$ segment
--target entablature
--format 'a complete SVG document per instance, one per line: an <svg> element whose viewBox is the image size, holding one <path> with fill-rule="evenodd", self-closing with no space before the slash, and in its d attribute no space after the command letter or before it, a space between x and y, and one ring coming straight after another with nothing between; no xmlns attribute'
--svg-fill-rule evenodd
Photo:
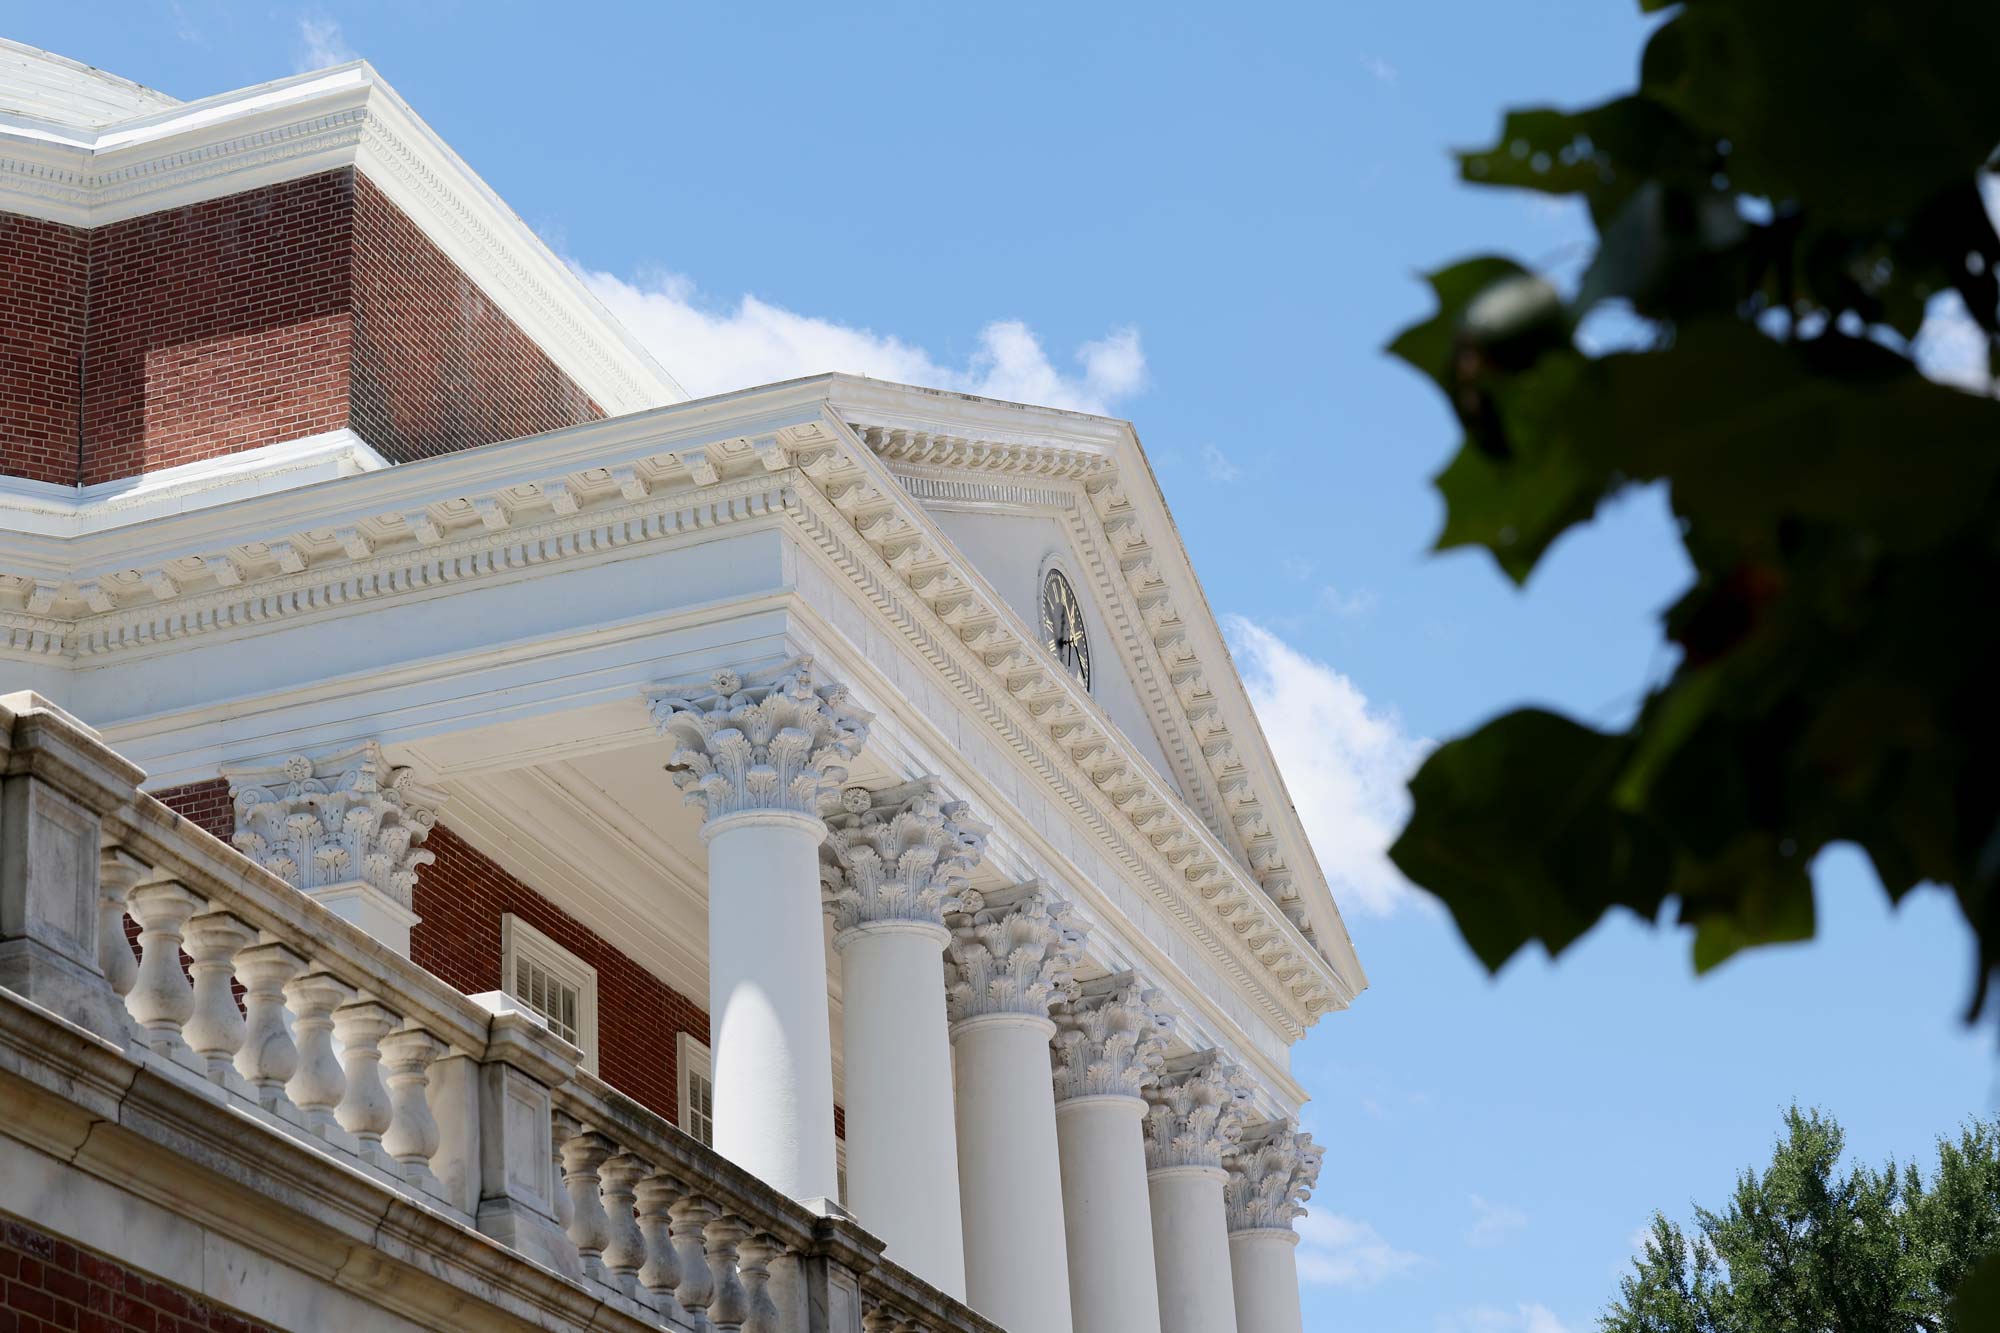
<svg viewBox="0 0 2000 1333"><path fill-rule="evenodd" d="M1237 854L1040 646L1036 637L952 546L877 453L845 423L851 408L831 398L863 382L826 376L644 413L73 538L18 539L0 548L0 561L27 554L40 562L36 575L0 575L0 622L10 655L105 669L218 634L247 637L289 623L490 581L530 579L578 564L617 559L751 518L790 525L850 581L852 599L877 611L947 678L960 698L1045 784L1226 973L1265 998L1268 1016L1294 1039L1323 1012L1344 1006L1364 983L1342 930L1310 941ZM1041 469L1078 467L1057 451L1009 447L983 454ZM1088 522L1104 523L1087 480L1090 501ZM1155 600L1150 624L1172 625Z"/></svg>

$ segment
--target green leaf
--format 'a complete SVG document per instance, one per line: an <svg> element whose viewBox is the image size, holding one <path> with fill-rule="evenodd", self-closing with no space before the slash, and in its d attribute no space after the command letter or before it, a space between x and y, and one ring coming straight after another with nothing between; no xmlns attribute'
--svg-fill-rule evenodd
<svg viewBox="0 0 2000 1333"><path fill-rule="evenodd" d="M1665 894L1668 860L1664 846L1643 821L1610 806L1605 796L1629 755L1628 743L1545 711L1521 710L1498 718L1468 737L1448 743L1430 756L1411 783L1417 812L1389 853L1399 869L1445 901L1474 954L1494 970L1531 939L1557 952L1586 931L1613 902L1651 916Z"/></svg>

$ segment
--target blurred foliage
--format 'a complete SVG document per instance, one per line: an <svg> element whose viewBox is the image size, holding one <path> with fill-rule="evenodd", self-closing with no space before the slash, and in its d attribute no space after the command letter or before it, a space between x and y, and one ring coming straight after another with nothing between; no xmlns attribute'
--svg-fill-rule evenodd
<svg viewBox="0 0 2000 1333"><path fill-rule="evenodd" d="M1429 275L1438 313L1402 332L1389 349L1438 384L1464 429L1463 445L1436 479L1448 510L1438 547L1483 546L1511 579L1524 583L1552 543L1625 488L1663 483L1696 577L1663 621L1678 662L1621 732L1526 708L1439 748L1412 781L1415 814L1391 854L1407 876L1445 901L1476 955L1494 969L1530 940L1559 952L1616 904L1655 918L1670 897L1694 929L1694 965L1706 970L1747 946L1809 937L1815 928L1809 865L1829 842L1859 844L1893 899L1924 880L1951 886L1979 942L1973 1011L2000 956L2000 399L1921 375L1912 344L1929 310L1955 301L1966 341L2000 367L2000 244L1980 186L2000 197L2000 5L1936 0L1690 0L1668 8L1645 45L1637 91L1586 111L1514 110L1493 147L1459 157L1467 182L1581 198L1597 233L1593 257L1567 291L1506 257L1472 257Z"/></svg>
<svg viewBox="0 0 2000 1333"><path fill-rule="evenodd" d="M1723 1212L1697 1208L1694 1235L1657 1213L1631 1275L1622 1279L1620 1297L1599 1319L1600 1333L1962 1333L1995 1328L1995 1307L1953 1306L1953 1293L1977 1261L2000 1250L2000 1126L1976 1122L1938 1143L1936 1167L1927 1181L1915 1165L1838 1170L1845 1137L1834 1118L1793 1107L1767 1170L1743 1172Z"/></svg>
<svg viewBox="0 0 2000 1333"><path fill-rule="evenodd" d="M1524 583L1553 542L1627 487L1664 485L1696 577L1663 621L1677 664L1621 732L1526 708L1438 748L1412 781L1413 817L1391 854L1406 876L1444 900L1473 951L1493 969L1532 940L1558 953L1616 905L1656 919L1670 897L1694 931L1694 966L1704 971L1746 947L1813 935L1812 861L1831 842L1858 844L1893 900L1925 880L1952 888L1978 943L1971 1012L1980 1012L2000 948L2000 400L1920 374L1913 339L1948 304L1992 372L2000 368L2000 243L1981 188L2000 201L2000 4L1944 0L1654 0L1663 17L1645 45L1636 91L1586 111L1514 110L1493 147L1460 156L1469 183L1581 198L1597 235L1589 264L1568 292L1506 257L1472 257L1429 275L1438 313L1402 332L1389 349L1438 384L1464 430L1463 444L1436 480L1448 510L1438 547L1482 546L1510 578ZM1959 1328L2000 1328L2000 1258L1965 1284ZM1742 1325L1762 1328L1888 1327L1837 1322Z"/></svg>

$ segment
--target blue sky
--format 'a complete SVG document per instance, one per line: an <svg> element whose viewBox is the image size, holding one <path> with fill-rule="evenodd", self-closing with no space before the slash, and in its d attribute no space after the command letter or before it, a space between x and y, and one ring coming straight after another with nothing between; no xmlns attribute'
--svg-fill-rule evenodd
<svg viewBox="0 0 2000 1333"><path fill-rule="evenodd" d="M1427 483L1456 440L1437 394L1379 354L1381 343L1427 306L1413 273L1474 249L1501 249L1560 269L1578 256L1579 217L1547 202L1459 188L1444 150L1490 137L1504 105L1589 100L1629 85L1643 28L1634 6L1595 0L1486 4L1141 6L753 5L513 5L71 4L0 5L0 30L191 99L362 53L625 316L696 393L821 368L855 370L1110 410L1138 422L1214 607L1225 616L1374 983L1350 1012L1324 1021L1296 1055L1327 1162L1302 1249L1309 1327L1420 1333L1574 1333L1592 1327L1650 1210L1721 1199L1738 1167L1764 1156L1791 1099L1832 1109L1864 1157L1925 1153L1934 1135L1995 1103L1994 1033L1963 1028L1971 944L1948 901L1930 891L1892 913L1857 857L1822 860L1818 943L1744 958L1696 982L1683 936L1623 919L1605 924L1558 964L1525 956L1489 982L1436 909L1398 883L1379 855L1401 816L1401 777L1426 744L1527 699L1617 723L1666 666L1653 616L1685 578L1658 495L1633 499L1560 545L1523 594L1476 556L1426 557L1441 511Z"/></svg>

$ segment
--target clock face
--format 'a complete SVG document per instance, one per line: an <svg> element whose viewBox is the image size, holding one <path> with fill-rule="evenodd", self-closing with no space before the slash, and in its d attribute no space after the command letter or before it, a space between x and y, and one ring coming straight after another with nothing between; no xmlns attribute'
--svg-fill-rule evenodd
<svg viewBox="0 0 2000 1333"><path fill-rule="evenodd" d="M1080 604L1068 579L1060 571L1052 570L1046 576L1042 590L1041 607L1042 628L1045 646L1087 690L1090 684L1090 655Z"/></svg>

